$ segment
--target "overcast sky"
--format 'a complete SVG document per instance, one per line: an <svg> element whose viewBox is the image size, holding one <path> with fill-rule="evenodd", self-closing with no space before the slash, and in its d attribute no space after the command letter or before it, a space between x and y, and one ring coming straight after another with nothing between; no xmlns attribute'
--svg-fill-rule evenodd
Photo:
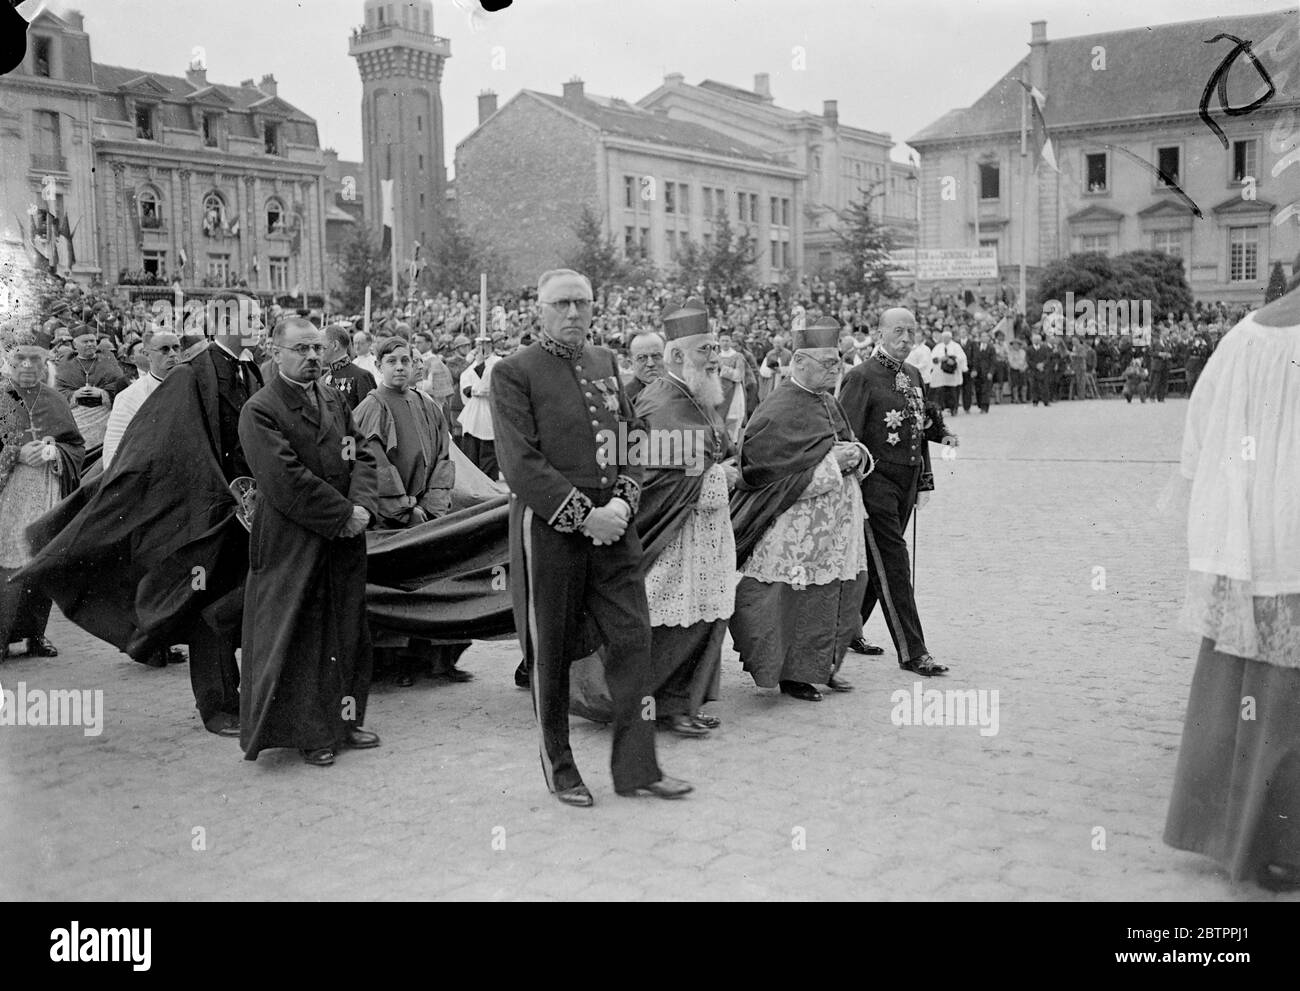
<svg viewBox="0 0 1300 991"><path fill-rule="evenodd" d="M503 12L479 16L476 31L454 0L434 0L434 33L450 38L451 54L442 83L448 171L454 170L454 146L476 126L476 94L490 87L504 102L524 87L558 94L564 81L579 75L588 92L636 101L659 84L666 73L681 72L690 84L709 78L749 88L756 72L768 72L777 104L794 109L820 110L824 99L837 99L842 123L887 132L901 143L951 108L970 105L1027 52L1031 20L1046 19L1048 39L1221 15L1288 8L1295 0L854 0L516 0ZM360 74L347 52L350 29L363 21L363 0L30 0L18 9L29 17L46 1L55 12L70 8L84 11L94 60L182 76L194 45L204 46L210 81L232 84L273 72L282 97L318 120L322 145L335 148L344 159L361 159ZM793 68L795 45L806 51L805 68Z"/></svg>

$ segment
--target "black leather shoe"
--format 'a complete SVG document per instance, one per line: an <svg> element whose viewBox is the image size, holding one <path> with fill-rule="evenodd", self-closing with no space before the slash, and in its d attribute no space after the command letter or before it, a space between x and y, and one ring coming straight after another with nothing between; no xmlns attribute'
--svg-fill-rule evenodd
<svg viewBox="0 0 1300 991"><path fill-rule="evenodd" d="M331 766L335 760L335 753L333 749L327 748L322 748L313 750L301 750L300 752L305 762L314 766Z"/></svg>
<svg viewBox="0 0 1300 991"><path fill-rule="evenodd" d="M461 683L473 680L474 675L457 667L453 666L443 672L443 677L451 681Z"/></svg>
<svg viewBox="0 0 1300 991"><path fill-rule="evenodd" d="M827 687L833 691L838 692L850 692L854 690L852 685L843 679L833 675L827 682Z"/></svg>
<svg viewBox="0 0 1300 991"><path fill-rule="evenodd" d="M659 781L627 791L618 791L617 794L624 797L645 797L650 796L668 799L680 798L693 791L693 786L684 781L664 776Z"/></svg>
<svg viewBox="0 0 1300 991"><path fill-rule="evenodd" d="M178 647L171 647L165 652L167 664L184 664L188 662L188 654L183 650Z"/></svg>
<svg viewBox="0 0 1300 991"><path fill-rule="evenodd" d="M849 649L859 654L868 655L879 655L884 653L883 648L869 642L864 637L860 636L850 642Z"/></svg>
<svg viewBox="0 0 1300 991"><path fill-rule="evenodd" d="M44 636L26 638L26 645L27 657L57 657L59 652L49 639Z"/></svg>
<svg viewBox="0 0 1300 991"><path fill-rule="evenodd" d="M402 687L412 687L414 683L414 679L410 673L405 670L397 675L396 682L397 686Z"/></svg>
<svg viewBox="0 0 1300 991"><path fill-rule="evenodd" d="M945 674L950 668L938 663L931 655L926 654L899 665L901 669L928 677Z"/></svg>
<svg viewBox="0 0 1300 991"><path fill-rule="evenodd" d="M718 717L706 713L701 710L692 717L694 722L698 725L710 730L718 728L722 725L722 720Z"/></svg>
<svg viewBox="0 0 1300 991"><path fill-rule="evenodd" d="M585 784L580 784L570 788L555 792L555 796L561 803L576 807L591 807L594 803L593 797Z"/></svg>
<svg viewBox="0 0 1300 991"><path fill-rule="evenodd" d="M1260 885L1270 891L1287 892L1300 890L1300 864L1278 863L1261 865L1256 879Z"/></svg>
<svg viewBox="0 0 1300 991"><path fill-rule="evenodd" d="M697 724L690 716L681 714L659 718L657 722L661 728L680 736L692 738L704 737L709 735L709 729Z"/></svg>
<svg viewBox="0 0 1300 991"><path fill-rule="evenodd" d="M168 661L166 649L160 649L143 658L141 662L148 666L156 668L166 668Z"/></svg>
<svg viewBox="0 0 1300 991"><path fill-rule="evenodd" d="M780 681L780 689L782 693L801 700L814 702L823 700L822 694L811 684L793 681Z"/></svg>
<svg viewBox="0 0 1300 991"><path fill-rule="evenodd" d="M209 719L205 726L207 730L217 735L228 737L238 737L240 733L240 724L238 715L228 714L219 714Z"/></svg>
<svg viewBox="0 0 1300 991"><path fill-rule="evenodd" d="M514 680L517 687L527 689L531 687L530 673L526 661L521 661L514 673Z"/></svg>
<svg viewBox="0 0 1300 991"><path fill-rule="evenodd" d="M349 728L344 741L346 746L353 749L365 749L378 747L381 741L377 734L358 728Z"/></svg>

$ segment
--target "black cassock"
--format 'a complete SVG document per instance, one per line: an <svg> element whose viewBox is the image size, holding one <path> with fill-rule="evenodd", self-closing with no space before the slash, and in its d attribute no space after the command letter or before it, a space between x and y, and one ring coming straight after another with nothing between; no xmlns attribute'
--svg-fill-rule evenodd
<svg viewBox="0 0 1300 991"><path fill-rule="evenodd" d="M339 538L356 505L378 512L377 464L355 425L343 397L330 387L313 387L320 407L315 409L303 389L277 376L244 405L239 426L241 445L257 485L257 499L249 541L249 572L245 595L242 639L241 746L250 761L267 748L317 749L341 744L348 728L363 724L373 661L365 612L366 536Z"/></svg>

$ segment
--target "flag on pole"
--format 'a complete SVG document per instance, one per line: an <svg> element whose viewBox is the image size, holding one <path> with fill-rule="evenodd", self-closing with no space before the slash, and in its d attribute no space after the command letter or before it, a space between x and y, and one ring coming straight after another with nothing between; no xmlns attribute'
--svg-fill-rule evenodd
<svg viewBox="0 0 1300 991"><path fill-rule="evenodd" d="M179 256L180 268L183 272L187 265L187 255L185 250L182 246L179 250Z"/></svg>
<svg viewBox="0 0 1300 991"><path fill-rule="evenodd" d="M259 274L259 256L255 253L252 259L252 270L254 274Z"/></svg>
<svg viewBox="0 0 1300 991"><path fill-rule="evenodd" d="M239 237L240 223L237 217L230 226L230 232L232 236Z"/></svg>
<svg viewBox="0 0 1300 991"><path fill-rule="evenodd" d="M1037 88L1021 80L1017 81L1025 89L1029 96L1033 122L1034 144L1042 160L1054 171L1059 172L1051 136L1045 121L1044 110L1047 97Z"/></svg>
<svg viewBox="0 0 1300 991"><path fill-rule="evenodd" d="M386 253L391 250L395 217L394 212L394 180L381 180L381 214L383 230L381 253Z"/></svg>
<svg viewBox="0 0 1300 991"><path fill-rule="evenodd" d="M72 231L69 224L66 211L60 220L59 231L59 236L64 242L66 264L70 268L76 264L75 257L75 252L72 241Z"/></svg>

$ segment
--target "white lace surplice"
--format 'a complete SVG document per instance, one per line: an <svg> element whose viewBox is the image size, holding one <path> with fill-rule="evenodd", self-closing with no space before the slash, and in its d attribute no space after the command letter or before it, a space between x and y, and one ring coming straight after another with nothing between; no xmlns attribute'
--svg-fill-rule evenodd
<svg viewBox="0 0 1300 991"><path fill-rule="evenodd" d="M1217 651L1287 667L1300 667L1300 515L1295 501L1300 489L1300 328L1263 326L1248 315L1222 339L1198 380L1188 407L1180 471L1192 482L1188 522L1189 574L1182 622L1191 630L1214 641Z"/></svg>
<svg viewBox="0 0 1300 991"><path fill-rule="evenodd" d="M731 523L725 471L716 463L706 471L696 509L690 513L673 540L653 563L646 577L645 583L652 626L685 626L731 618L735 599L735 541Z"/></svg>
<svg viewBox="0 0 1300 991"><path fill-rule="evenodd" d="M0 493L0 568L14 569L22 567L31 562L32 553L23 532L28 525L43 515L59 501L60 486L58 477L47 463L38 468L19 461Z"/></svg>
<svg viewBox="0 0 1300 991"><path fill-rule="evenodd" d="M864 533L865 513L857 474L842 475L833 452L827 454L817 468L811 481L796 503L782 514L759 541L741 574L766 583L780 582L798 587L822 585L837 581L852 581L868 569Z"/></svg>

